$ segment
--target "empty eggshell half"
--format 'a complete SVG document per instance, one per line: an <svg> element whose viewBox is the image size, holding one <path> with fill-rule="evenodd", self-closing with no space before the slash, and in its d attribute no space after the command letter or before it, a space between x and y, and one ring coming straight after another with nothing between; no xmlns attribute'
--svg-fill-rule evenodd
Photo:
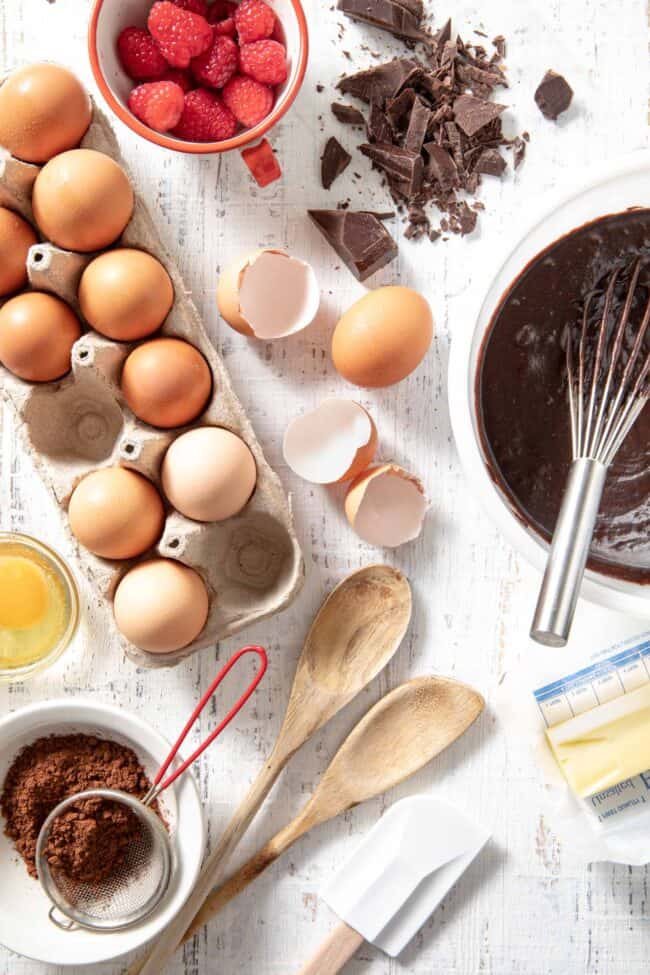
<svg viewBox="0 0 650 975"><path fill-rule="evenodd" d="M345 499L345 509L348 520L357 534L366 541L374 545L392 548L414 539L419 535L428 505L423 486L419 479L395 464L384 464L370 468L359 475L351 484Z"/></svg>
<svg viewBox="0 0 650 975"><path fill-rule="evenodd" d="M319 291L314 271L310 265L279 250L263 249L244 255L231 264L220 277L217 298L220 315L236 330L249 336L270 340L287 336L306 328L316 316L320 301Z"/></svg>
<svg viewBox="0 0 650 975"><path fill-rule="evenodd" d="M283 446L284 457L289 467L304 480L319 484L330 484L351 479L365 470L372 461L377 448L377 431L374 423L364 408L354 401L330 398L326 400L314 410L293 420L286 430Z"/></svg>

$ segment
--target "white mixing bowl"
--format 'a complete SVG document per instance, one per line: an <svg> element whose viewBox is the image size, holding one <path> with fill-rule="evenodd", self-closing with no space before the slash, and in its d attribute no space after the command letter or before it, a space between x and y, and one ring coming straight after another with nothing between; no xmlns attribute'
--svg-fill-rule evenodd
<svg viewBox="0 0 650 975"><path fill-rule="evenodd" d="M499 528L514 547L540 571L544 570L548 548L543 538L518 518L505 494L488 473L479 434L475 403L475 385L481 347L487 328L503 294L528 263L546 247L567 233L596 218L638 206L650 207L650 153L644 150L592 169L569 188L548 196L534 217L520 220L511 237L516 243L496 263L487 277L485 288L478 288L479 299L474 313L469 316L466 323L455 326L451 345L448 390L452 428L463 468L480 501ZM580 592L583 597L607 607L641 617L650 617L650 588L588 569Z"/></svg>
<svg viewBox="0 0 650 975"><path fill-rule="evenodd" d="M0 943L19 954L35 960L63 966L78 966L111 960L140 947L158 934L178 911L193 887L201 865L205 840L202 810L196 784L191 774L185 774L161 795L161 804L172 835L176 862L170 888L158 907L149 918L134 927L111 933L98 933L80 929L64 932L48 920L49 901L37 880L31 878L9 839L4 833L4 821L0 822ZM170 750L170 744L143 720L119 708L89 701L60 699L36 704L17 710L0 721L0 789L12 760L20 750L38 738L54 734L85 733L115 740L133 748L151 778Z"/></svg>

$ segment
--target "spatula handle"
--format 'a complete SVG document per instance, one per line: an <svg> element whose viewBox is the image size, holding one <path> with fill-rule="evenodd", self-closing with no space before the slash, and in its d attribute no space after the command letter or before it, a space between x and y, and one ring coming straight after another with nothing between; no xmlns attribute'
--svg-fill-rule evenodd
<svg viewBox="0 0 650 975"><path fill-rule="evenodd" d="M313 956L300 971L298 975L337 975L364 942L364 937L344 922L340 922L339 924L322 943Z"/></svg>

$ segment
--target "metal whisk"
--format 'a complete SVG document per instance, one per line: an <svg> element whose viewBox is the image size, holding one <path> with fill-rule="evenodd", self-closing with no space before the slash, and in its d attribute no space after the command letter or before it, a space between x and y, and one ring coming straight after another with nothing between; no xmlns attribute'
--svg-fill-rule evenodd
<svg viewBox="0 0 650 975"><path fill-rule="evenodd" d="M531 630L531 639L548 646L565 646L569 635L608 469L650 397L650 353L645 337L649 336L650 313L650 289L647 281L640 282L641 271L649 266L647 260L638 258L615 268L604 287L592 292L584 303L581 325L577 336L568 329L566 339L566 363L572 448L572 463L557 521ZM598 316L600 302L603 312Z"/></svg>

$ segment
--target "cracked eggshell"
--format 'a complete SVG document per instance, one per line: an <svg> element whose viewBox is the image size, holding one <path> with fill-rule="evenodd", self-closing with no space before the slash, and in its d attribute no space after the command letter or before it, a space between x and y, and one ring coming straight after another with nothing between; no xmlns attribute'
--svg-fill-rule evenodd
<svg viewBox="0 0 650 975"><path fill-rule="evenodd" d="M332 398L324 401L314 410L293 420L286 429L283 445L284 458L290 468L303 479L316 484L332 484L352 479L364 471L373 460L377 447L377 431L373 420L362 406L354 401Z"/></svg>
<svg viewBox="0 0 650 975"><path fill-rule="evenodd" d="M314 320L320 303L320 295L314 271L310 265L277 249L261 249L242 255L225 269L220 278L217 291L217 301L220 314L233 329L247 336L268 340L284 337L302 330Z"/></svg>
<svg viewBox="0 0 650 975"><path fill-rule="evenodd" d="M376 546L392 548L414 539L420 534L428 503L423 486L419 479L396 464L388 463L370 468L359 475L351 484L345 499L345 510L349 523L358 535L366 541Z"/></svg>

